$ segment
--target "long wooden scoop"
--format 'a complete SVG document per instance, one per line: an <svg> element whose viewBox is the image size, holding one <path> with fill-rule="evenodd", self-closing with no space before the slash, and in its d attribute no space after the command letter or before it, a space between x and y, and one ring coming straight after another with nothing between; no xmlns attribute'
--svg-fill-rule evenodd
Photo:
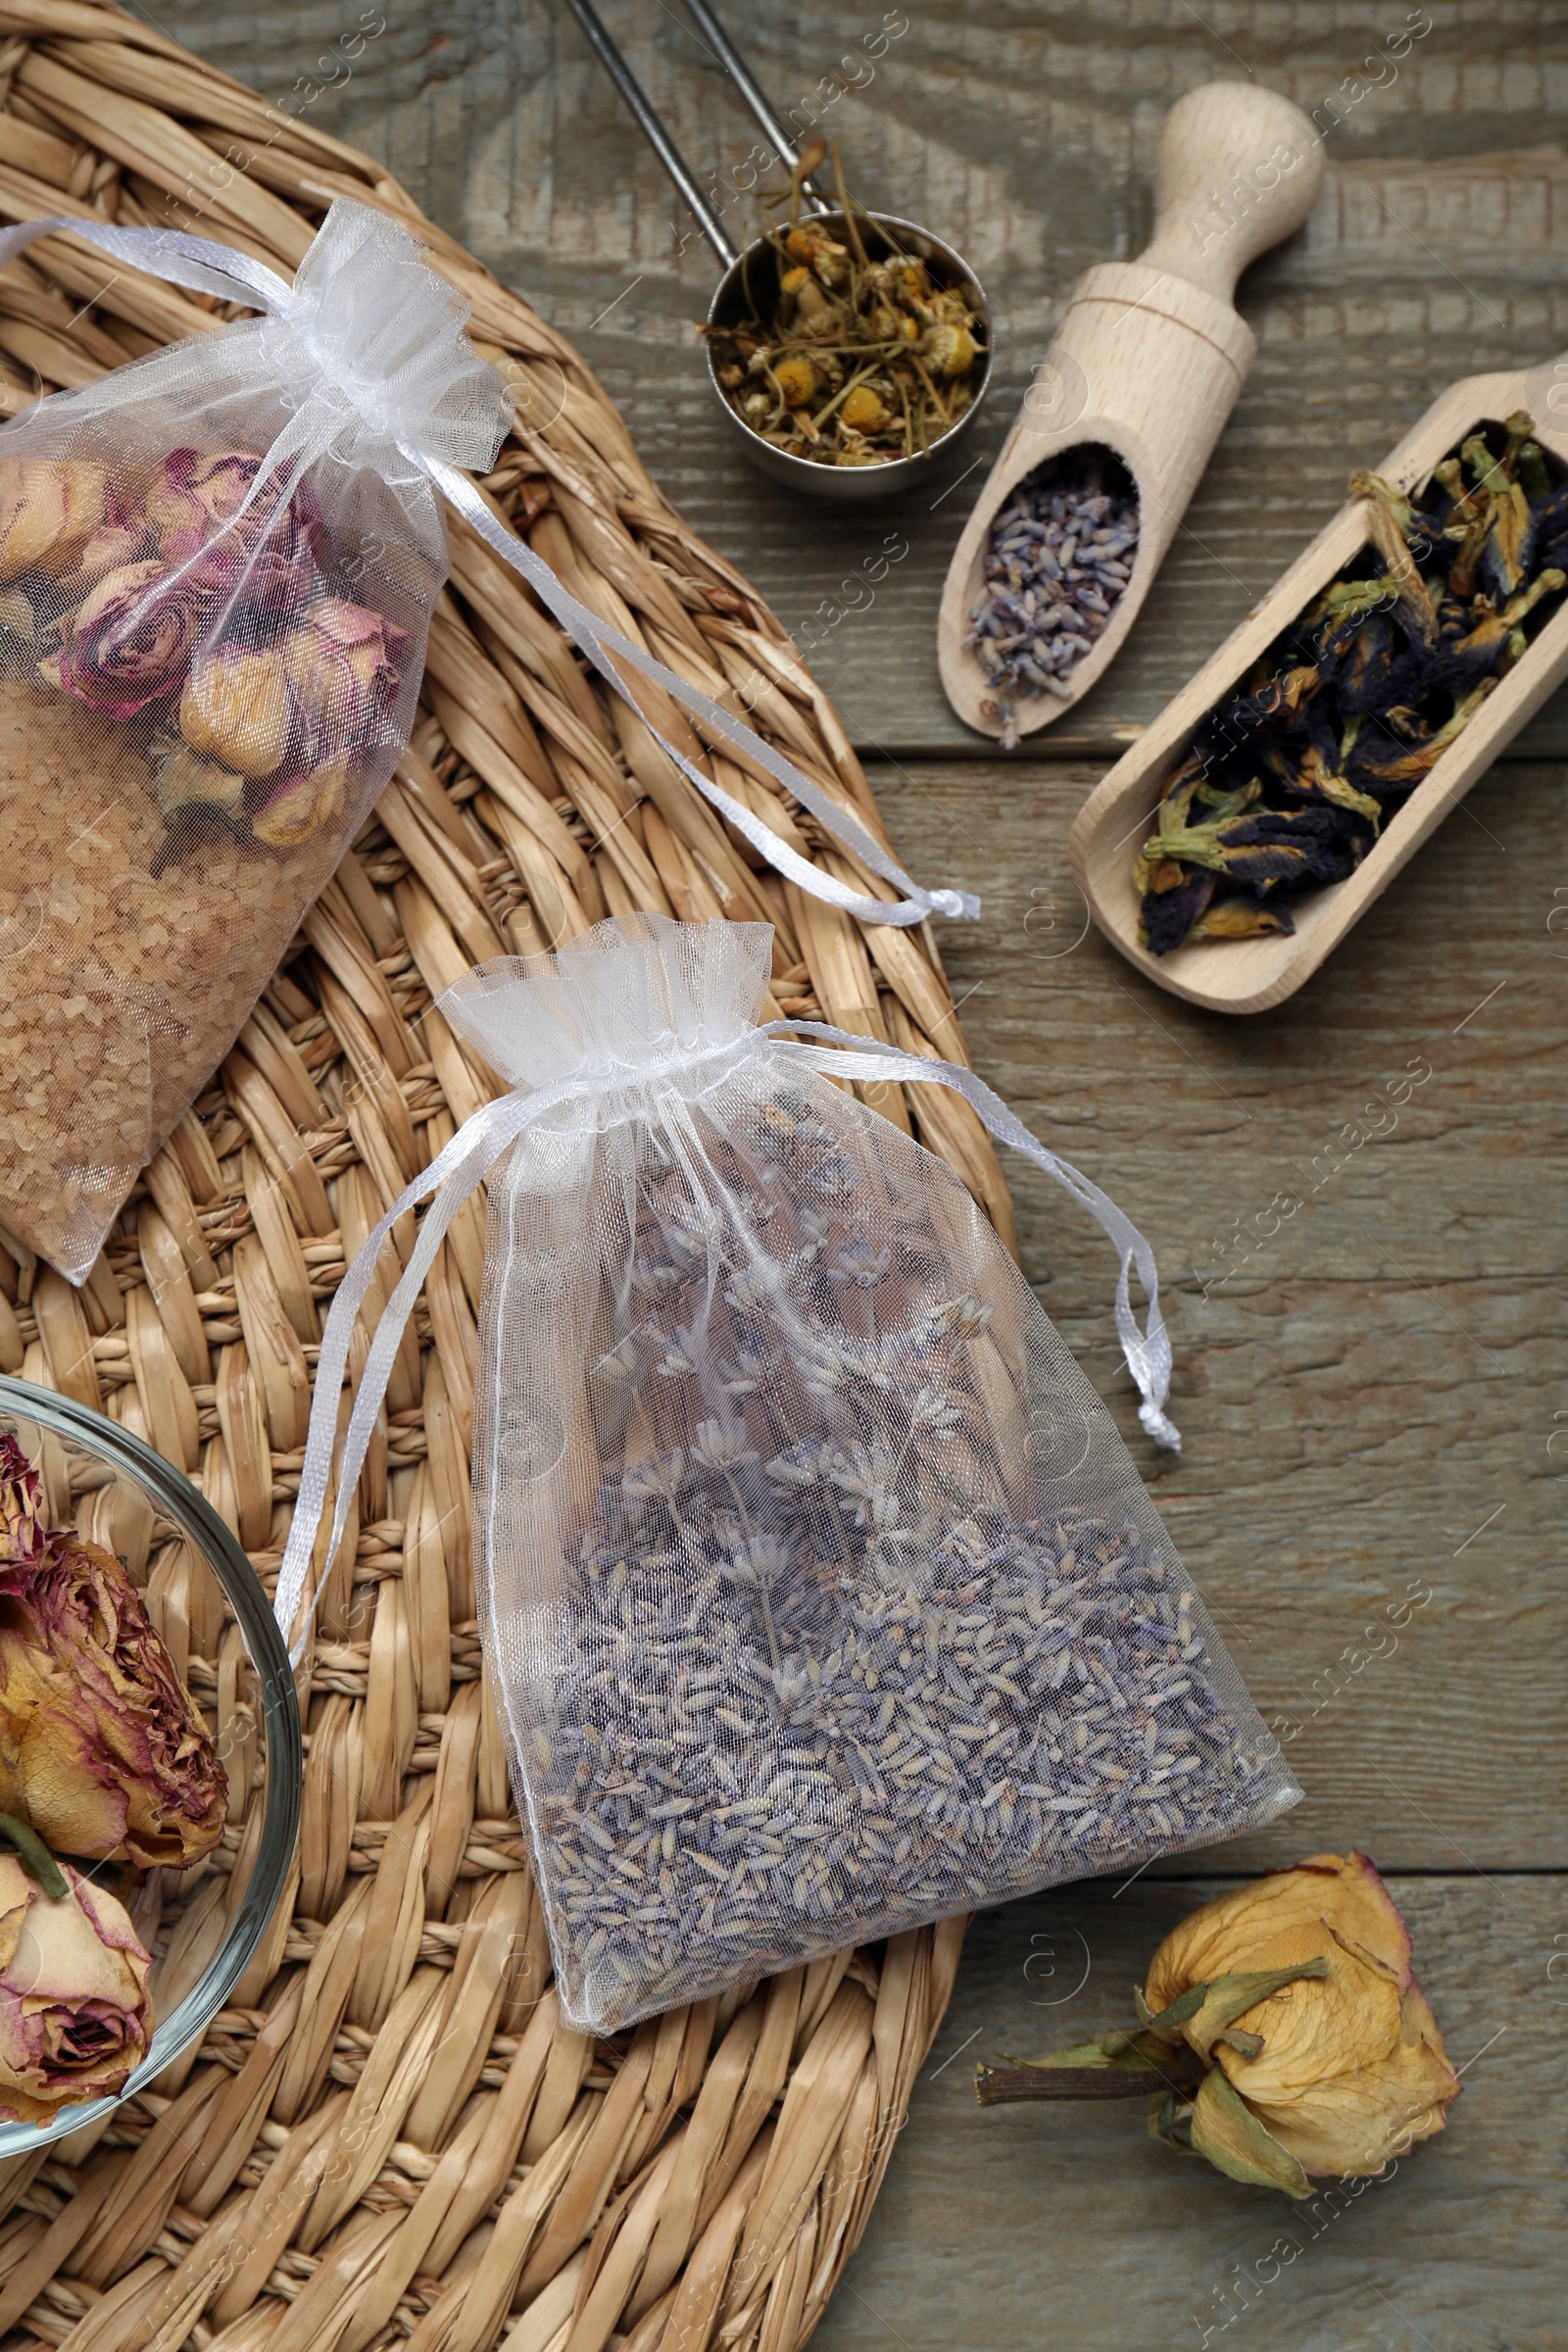
<svg viewBox="0 0 1568 2352"><path fill-rule="evenodd" d="M1247 264L1301 224L1321 188L1325 163L1317 132L1298 109L1275 92L1228 81L1192 90L1175 105L1162 125L1156 150L1155 235L1138 262L1094 267L1081 280L955 551L939 617L939 658L945 691L960 718L981 733L1011 739L1043 728L1070 709L1115 657L1146 596L1255 356L1255 338L1233 307L1236 282ZM1134 569L1103 633L1064 679L1065 693L1014 694L1007 713L966 639L994 518L1022 479L1058 454L1087 444L1110 448L1132 474L1140 501L1140 534Z"/></svg>
<svg viewBox="0 0 1568 2352"><path fill-rule="evenodd" d="M1290 902L1295 934L1193 941L1158 958L1140 943L1133 862L1170 776L1205 716L1230 699L1255 662L1370 543L1369 504L1358 498L1348 504L1098 786L1075 822L1068 846L1072 868L1096 923L1126 957L1171 993L1211 1009L1242 1014L1266 1009L1287 998L1310 975L1568 672L1568 602L1561 606L1388 823L1358 867L1346 879ZM1534 439L1552 457L1568 465L1568 418L1558 418L1567 356L1535 368L1464 378L1438 399L1378 469L1389 481L1411 493L1477 428L1526 411L1535 421Z"/></svg>

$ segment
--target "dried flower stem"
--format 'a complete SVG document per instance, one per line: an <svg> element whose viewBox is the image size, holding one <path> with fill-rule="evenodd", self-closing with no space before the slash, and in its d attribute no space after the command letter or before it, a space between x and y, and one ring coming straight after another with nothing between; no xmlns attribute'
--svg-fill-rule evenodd
<svg viewBox="0 0 1568 2352"><path fill-rule="evenodd" d="M1155 2067L1042 2067L979 2064L975 2073L977 2103L983 2107L1033 2101L1098 2101L1144 2097L1163 2087L1185 2094L1196 2088L1207 2070L1195 2052L1179 2046L1167 2062Z"/></svg>

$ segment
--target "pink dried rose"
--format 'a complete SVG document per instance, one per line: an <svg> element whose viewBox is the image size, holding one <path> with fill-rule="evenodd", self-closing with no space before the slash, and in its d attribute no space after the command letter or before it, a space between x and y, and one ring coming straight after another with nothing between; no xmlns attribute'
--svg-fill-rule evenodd
<svg viewBox="0 0 1568 2352"><path fill-rule="evenodd" d="M255 489L264 460L249 451L203 454L189 447L172 450L157 469L143 499L143 514L157 553L169 564L195 564L205 586L225 591L264 546L284 564L318 554L325 531L315 496L302 481L285 497L286 479L275 471Z"/></svg>
<svg viewBox="0 0 1568 2352"><path fill-rule="evenodd" d="M154 2023L148 1985L151 1962L120 1901L68 1866L66 1894L54 1900L46 1896L16 1856L0 1852L0 2121L48 2125L63 2106L118 2095L149 2050Z"/></svg>
<svg viewBox="0 0 1568 2352"><path fill-rule="evenodd" d="M262 461L253 452L233 451L206 455L189 446L173 449L155 470L143 500L143 512L156 553L169 564L186 563L206 546L220 525L231 522L253 488ZM249 539L263 536L276 502L260 496L238 529Z"/></svg>
<svg viewBox="0 0 1568 2352"><path fill-rule="evenodd" d="M325 541L324 525L314 495L302 481L285 497L285 477L276 472L258 481L263 461L252 453L234 450L206 456L185 447L172 452L155 472L140 511L141 526L155 552L220 612L225 636L253 651L274 638L320 587L316 556Z"/></svg>
<svg viewBox="0 0 1568 2352"><path fill-rule="evenodd" d="M61 460L6 459L0 460L0 584L10 584L31 569L52 580L73 569L104 515L108 475L103 464Z"/></svg>
<svg viewBox="0 0 1568 2352"><path fill-rule="evenodd" d="M226 1816L227 1781L206 1729L125 1570L112 1554L67 1531L55 1533L29 1558L10 1550L9 1526L38 1517L37 1479L12 1439L0 1446L0 1809L31 1829L52 1850L93 1859L126 1859L140 1866L188 1866L218 1844Z"/></svg>
<svg viewBox="0 0 1568 2352"><path fill-rule="evenodd" d="M313 604L283 641L282 655L308 756L300 766L319 767L340 754L357 752L377 738L402 680L395 657L408 635L375 611L327 596Z"/></svg>
<svg viewBox="0 0 1568 2352"><path fill-rule="evenodd" d="M31 1565L38 1559L49 1539L44 1524L41 1482L30 1467L15 1437L0 1433L0 1562Z"/></svg>
<svg viewBox="0 0 1568 2352"><path fill-rule="evenodd" d="M185 741L200 758L256 780L275 777L255 826L259 838L282 847L307 837L343 808L352 759L378 735L401 679L392 653L407 636L374 611L323 595L274 645L254 651L246 641L227 640L199 654L181 697L178 724Z"/></svg>
<svg viewBox="0 0 1568 2352"><path fill-rule="evenodd" d="M152 702L166 700L181 688L204 626L205 599L190 582L158 561L144 561L110 571L101 578L65 627L60 654L39 665L47 677L89 707L119 720L130 718Z"/></svg>

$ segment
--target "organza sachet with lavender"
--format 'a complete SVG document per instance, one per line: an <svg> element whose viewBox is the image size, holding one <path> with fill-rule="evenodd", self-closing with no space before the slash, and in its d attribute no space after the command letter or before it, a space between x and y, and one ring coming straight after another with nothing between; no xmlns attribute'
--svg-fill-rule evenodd
<svg viewBox="0 0 1568 2352"><path fill-rule="evenodd" d="M547 957L486 967L442 1000L449 1016L538 1108L492 1176L474 1472L482 1622L567 2017L600 2033L812 1956L1017 1894L1221 1838L1274 1817L1298 1795L1102 1406L964 1187L945 1165L812 1064L838 1057L756 1027L770 963L766 927L626 919Z"/></svg>

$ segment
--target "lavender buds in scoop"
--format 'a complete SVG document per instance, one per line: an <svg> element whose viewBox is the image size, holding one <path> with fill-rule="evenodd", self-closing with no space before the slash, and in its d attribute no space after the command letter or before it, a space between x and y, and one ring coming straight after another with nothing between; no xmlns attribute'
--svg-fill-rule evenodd
<svg viewBox="0 0 1568 2352"><path fill-rule="evenodd" d="M980 591L971 608L967 644L996 689L1007 748L1017 739L1010 720L1013 699L1051 694L1066 699L1069 675L1104 630L1130 579L1140 535L1137 488L1119 460L1108 450L1083 449L1053 459L1024 479L993 523Z"/></svg>

